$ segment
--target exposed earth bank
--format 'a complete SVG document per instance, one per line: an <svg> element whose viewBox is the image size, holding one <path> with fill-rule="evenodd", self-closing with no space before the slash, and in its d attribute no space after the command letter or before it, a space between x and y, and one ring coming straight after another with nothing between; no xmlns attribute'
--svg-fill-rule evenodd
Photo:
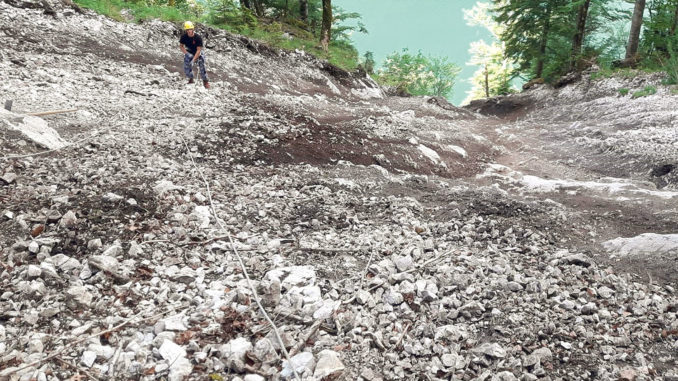
<svg viewBox="0 0 678 381"><path fill-rule="evenodd" d="M462 110L438 98L389 97L369 78L343 71L300 52L282 52L238 36L200 27L197 32L209 36L207 59L212 89L187 84L180 71L179 26L156 21L138 25L119 23L61 2L1 0L0 100L12 100L12 111L0 111L0 379L159 379L450 380L677 380L678 284L678 133L676 97L655 74L631 79L585 79L559 89L539 87L512 97L478 102ZM637 90L656 85L657 94L635 99L620 95L619 89ZM77 108L74 112L37 117L25 113Z"/></svg>

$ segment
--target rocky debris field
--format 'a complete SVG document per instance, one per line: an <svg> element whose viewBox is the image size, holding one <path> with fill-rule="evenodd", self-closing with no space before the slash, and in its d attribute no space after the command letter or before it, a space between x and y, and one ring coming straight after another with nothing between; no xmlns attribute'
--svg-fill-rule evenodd
<svg viewBox="0 0 678 381"><path fill-rule="evenodd" d="M435 98L387 98L371 80L344 73L301 52L279 52L239 37L211 30L208 64L213 86L209 91L183 83L174 25L168 23L120 24L63 3L4 0L0 4L3 37L16 36L0 49L3 98L14 100L13 110L0 112L0 380L114 379L166 380L401 380L678 380L678 304L675 273L659 280L597 259L605 249L635 253L643 241L598 239L619 215L591 214L566 202L575 186L559 184L537 193L525 184L552 167L533 165L529 176L505 166L544 152L513 150L538 140L506 122L457 108ZM667 261L674 257L670 236L644 236L665 248ZM76 112L37 118L24 112L79 108ZM556 168L557 161L544 153L544 162ZM610 191L597 189L601 199Z"/></svg>

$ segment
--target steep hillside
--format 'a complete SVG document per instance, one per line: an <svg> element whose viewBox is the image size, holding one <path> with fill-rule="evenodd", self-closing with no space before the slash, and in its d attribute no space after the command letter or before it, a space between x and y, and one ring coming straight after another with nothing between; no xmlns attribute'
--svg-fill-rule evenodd
<svg viewBox="0 0 678 381"><path fill-rule="evenodd" d="M477 108L509 110L511 115L501 118L454 107L441 99L388 97L368 78L345 72L300 52L283 52L222 31L198 29L209 36L207 58L212 89L187 84L180 71L179 26L155 21L139 25L118 23L53 0L1 0L0 100L12 100L12 110L0 113L0 379L335 380L397 380L676 379L678 332L676 285L676 188L674 166L675 126L669 93L632 101L589 91L580 84L559 90L539 89ZM25 113L77 108L74 112L35 117ZM615 107L644 104L645 115L627 107L617 115ZM641 252L650 238L657 243L652 253ZM639 126L627 133L620 119ZM620 148L616 151L595 151L603 144ZM630 135L647 145L626 144Z"/></svg>

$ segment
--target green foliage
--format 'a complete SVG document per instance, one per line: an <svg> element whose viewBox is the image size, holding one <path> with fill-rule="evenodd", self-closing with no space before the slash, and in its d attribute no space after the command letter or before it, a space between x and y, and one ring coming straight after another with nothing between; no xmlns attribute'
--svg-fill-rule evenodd
<svg viewBox="0 0 678 381"><path fill-rule="evenodd" d="M330 43L329 51L325 52L318 47L317 37L308 25L292 17L298 14L298 1L284 1L260 0L271 15L283 15L284 3L288 4L287 18L274 19L257 17L252 10L246 8L237 0L137 0L133 1L117 0L73 0L79 5L119 21L139 21L155 18L172 22L181 22L188 20L202 22L214 27L223 29L265 42L275 47L290 50L300 49L351 72L358 67L358 53L346 37L353 31L366 31L360 25L347 29L341 29L337 39ZM311 25L321 17L320 0L309 0L309 21ZM343 15L339 12L341 20L355 19L360 16L354 12ZM134 19L128 19L122 14L131 15Z"/></svg>
<svg viewBox="0 0 678 381"><path fill-rule="evenodd" d="M678 52L675 48L673 43L669 41L668 48L668 52L669 56L667 60L663 62L663 68L666 73L668 77L664 84L671 85L678 84Z"/></svg>
<svg viewBox="0 0 678 381"><path fill-rule="evenodd" d="M369 51L368 51L364 54L361 66L365 72L371 75L374 73L375 65L376 65L373 52Z"/></svg>
<svg viewBox="0 0 678 381"><path fill-rule="evenodd" d="M637 91L632 94L632 98L634 99L638 98L655 94L657 90L655 86L646 86L643 90Z"/></svg>
<svg viewBox="0 0 678 381"><path fill-rule="evenodd" d="M402 53L395 52L388 56L377 75L377 80L384 85L391 86L413 95L429 95L446 97L451 95L455 79L461 69L456 64L450 63L446 57L427 57L420 52L412 55L407 49L403 49Z"/></svg>
<svg viewBox="0 0 678 381"><path fill-rule="evenodd" d="M621 96L626 96L631 91L627 88L620 88L618 91Z"/></svg>
<svg viewBox="0 0 678 381"><path fill-rule="evenodd" d="M467 64L479 67L470 79L472 86L465 103L475 99L500 95L505 95L518 91L510 86L514 71L514 65L512 61L506 58L505 47L499 40L504 28L493 19L491 13L491 4L478 2L471 10L464 10L464 18L469 26L481 26L488 30L493 36L493 41L489 44L482 40L472 42L469 49L471 57Z"/></svg>
<svg viewBox="0 0 678 381"><path fill-rule="evenodd" d="M674 88L675 89L671 89L671 95L678 95L678 89Z"/></svg>
<svg viewBox="0 0 678 381"><path fill-rule="evenodd" d="M74 0L75 3L85 8L91 9L98 13L106 16L118 21L132 21L125 18L121 12L124 8L133 17L133 21L138 22L149 19L158 19L171 22L178 22L190 19L194 19L205 10L198 3L189 3L184 0L177 1L174 6L170 6L161 2L148 4L143 1L103 0Z"/></svg>

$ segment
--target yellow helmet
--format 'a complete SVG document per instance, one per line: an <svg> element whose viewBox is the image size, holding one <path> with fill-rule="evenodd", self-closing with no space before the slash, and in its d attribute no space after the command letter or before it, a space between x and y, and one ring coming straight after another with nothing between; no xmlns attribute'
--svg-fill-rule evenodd
<svg viewBox="0 0 678 381"><path fill-rule="evenodd" d="M195 29L194 24L190 21L186 21L183 28L184 30Z"/></svg>

